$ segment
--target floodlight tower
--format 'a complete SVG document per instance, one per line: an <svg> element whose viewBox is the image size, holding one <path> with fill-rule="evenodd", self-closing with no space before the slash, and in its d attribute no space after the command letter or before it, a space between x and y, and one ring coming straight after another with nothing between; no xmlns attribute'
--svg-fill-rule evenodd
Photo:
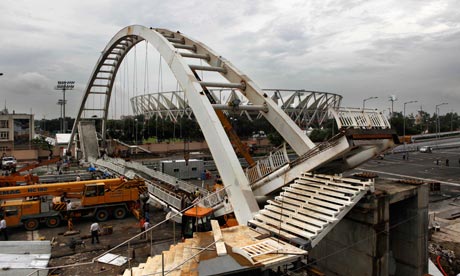
<svg viewBox="0 0 460 276"><path fill-rule="evenodd" d="M66 133L67 129L66 119L65 110L65 103L66 105L65 94L66 90L73 90L75 82L76 81L58 81L58 83L56 87L55 86L55 90L61 90L63 93L62 106L63 104L63 116L63 129L62 133Z"/></svg>
<svg viewBox="0 0 460 276"><path fill-rule="evenodd" d="M62 121L63 114L63 110L64 100L62 99L58 99L57 105L61 106L60 107L60 132L63 133L63 119Z"/></svg>

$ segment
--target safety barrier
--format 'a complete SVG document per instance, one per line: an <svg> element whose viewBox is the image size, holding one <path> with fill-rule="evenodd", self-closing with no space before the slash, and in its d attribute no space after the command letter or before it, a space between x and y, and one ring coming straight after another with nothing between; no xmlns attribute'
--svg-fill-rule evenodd
<svg viewBox="0 0 460 276"><path fill-rule="evenodd" d="M255 164L245 169L245 173L250 183L253 183L274 171L275 171L286 164L289 163L289 159L287 153L285 144L281 145L283 146L278 147L275 151L271 152L268 156L262 159L257 160Z"/></svg>

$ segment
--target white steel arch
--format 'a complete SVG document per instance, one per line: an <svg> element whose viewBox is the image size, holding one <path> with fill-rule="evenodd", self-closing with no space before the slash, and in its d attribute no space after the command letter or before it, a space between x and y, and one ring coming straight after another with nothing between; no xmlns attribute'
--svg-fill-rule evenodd
<svg viewBox="0 0 460 276"><path fill-rule="evenodd" d="M271 99L269 95L256 86L251 79L238 70L228 61L215 53L206 46L183 35L179 32L174 32L164 29L155 29L133 24L121 30L112 38L103 51L94 69L85 91L79 111L73 127L70 142L75 136L80 122L87 120L94 120L94 115L90 117L85 117L86 113L98 113L97 117L102 121L101 128L103 147L105 144L106 124L113 85L120 65L127 53L138 43L144 40L155 48L168 65L183 90L186 98L200 126L224 183L238 221L242 224L246 224L258 210L258 207L246 177L225 131L212 105L213 99L209 92L211 88L225 88L236 89L255 105L264 107L262 114L275 128L298 155L302 155L315 146L302 131L280 107ZM221 75L227 82L221 83L201 81L196 71L214 72ZM90 107L88 98L94 96L104 97L102 106ZM186 59L200 60L208 65L195 65L186 63Z"/></svg>

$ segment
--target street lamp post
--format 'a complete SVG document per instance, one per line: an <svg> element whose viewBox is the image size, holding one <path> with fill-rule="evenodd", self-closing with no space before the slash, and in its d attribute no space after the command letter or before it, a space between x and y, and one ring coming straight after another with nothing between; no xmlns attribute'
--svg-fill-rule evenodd
<svg viewBox="0 0 460 276"><path fill-rule="evenodd" d="M436 135L437 139L439 139L440 133L440 127L439 112L440 114L439 106L446 105L449 103L442 103L435 106L435 111L437 116L436 121L437 119L436 126Z"/></svg>
<svg viewBox="0 0 460 276"><path fill-rule="evenodd" d="M390 95L389 97L389 101L391 101L391 111L390 118L393 118L394 114L394 110L393 108L394 106L394 102L398 100L396 96L394 95Z"/></svg>
<svg viewBox="0 0 460 276"><path fill-rule="evenodd" d="M365 102L372 99L376 99L379 98L374 96L372 97L368 97L370 98L363 99L363 109L362 107L364 113L365 106Z"/></svg>
<svg viewBox="0 0 460 276"><path fill-rule="evenodd" d="M406 137L405 133L406 117L406 104L415 103L419 101L410 101L408 102L404 102L403 115L403 135L404 147L404 151L406 154L408 160L408 152L406 150Z"/></svg>
<svg viewBox="0 0 460 276"><path fill-rule="evenodd" d="M67 127L65 115L65 103L66 105L65 94L66 90L72 90L74 87L75 81L58 81L58 83L56 87L55 86L55 90L61 90L63 93L63 100L62 98L63 108L63 131L61 132L66 133L67 131Z"/></svg>
<svg viewBox="0 0 460 276"><path fill-rule="evenodd" d="M139 119L135 118L135 143L137 146L138 142L138 137L137 139L138 131L138 120Z"/></svg>

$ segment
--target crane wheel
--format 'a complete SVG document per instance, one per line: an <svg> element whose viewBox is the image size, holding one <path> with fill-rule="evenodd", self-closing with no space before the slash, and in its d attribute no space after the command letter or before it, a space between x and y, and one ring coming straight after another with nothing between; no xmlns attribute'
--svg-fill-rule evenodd
<svg viewBox="0 0 460 276"><path fill-rule="evenodd" d="M118 207L114 209L113 213L113 217L117 219L121 219L125 218L127 213L126 208L122 207Z"/></svg>
<svg viewBox="0 0 460 276"><path fill-rule="evenodd" d="M60 221L61 222L59 217L51 217L47 218L45 222L46 226L50 228L54 228L60 225Z"/></svg>
<svg viewBox="0 0 460 276"><path fill-rule="evenodd" d="M28 219L24 222L24 226L26 230L31 231L32 231L36 230L39 226L39 221L37 219L31 218L33 219Z"/></svg>
<svg viewBox="0 0 460 276"><path fill-rule="evenodd" d="M108 219L109 215L108 211L104 209L98 209L96 212L96 220L100 222L106 221Z"/></svg>

